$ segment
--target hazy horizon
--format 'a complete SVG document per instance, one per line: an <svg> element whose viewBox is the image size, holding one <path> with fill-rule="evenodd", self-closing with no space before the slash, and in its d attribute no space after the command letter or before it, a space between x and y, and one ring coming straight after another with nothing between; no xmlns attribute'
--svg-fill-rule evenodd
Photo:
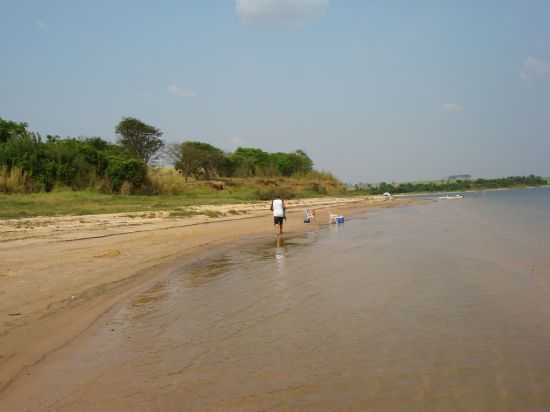
<svg viewBox="0 0 550 412"><path fill-rule="evenodd" d="M1 33L0 117L28 123L32 131L65 136L99 136L114 141L114 126L123 116L134 116L163 130L165 141L202 140L227 150L246 145L270 151L306 150L318 169L328 170L347 182L408 181L438 179L458 174L486 177L535 174L550 177L550 41L550 3L544 1L454 2L427 1L414 5L409 2L302 0L258 0L166 1L159 6L145 1L91 2L61 0L49 2L4 0Z"/></svg>

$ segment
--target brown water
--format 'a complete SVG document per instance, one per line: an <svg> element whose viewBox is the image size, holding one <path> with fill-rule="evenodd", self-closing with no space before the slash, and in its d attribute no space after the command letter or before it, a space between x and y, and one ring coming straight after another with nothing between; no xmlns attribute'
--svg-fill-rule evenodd
<svg viewBox="0 0 550 412"><path fill-rule="evenodd" d="M550 411L550 280L548 247L550 238L550 191L540 191L473 195L464 200L439 201L431 204L374 212L302 237L247 243L208 256L192 264L177 267L169 278L114 310L74 343L55 353L15 385L0 400L1 411L439 411Z"/></svg>

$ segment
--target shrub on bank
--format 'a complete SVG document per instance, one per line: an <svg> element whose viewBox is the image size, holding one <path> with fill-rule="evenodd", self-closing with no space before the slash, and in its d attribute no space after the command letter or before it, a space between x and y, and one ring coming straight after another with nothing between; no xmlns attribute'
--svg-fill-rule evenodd
<svg viewBox="0 0 550 412"><path fill-rule="evenodd" d="M28 132L24 129L17 128L18 134L11 133L5 141L0 143L0 168L2 168L2 184L0 192L21 192L52 191L59 187L79 190L98 188L106 193L119 192L126 180L132 188L141 188L145 182L147 167L143 161L133 158L121 147L107 142L99 138L65 139L49 135L44 141L40 135Z"/></svg>
<svg viewBox="0 0 550 412"><path fill-rule="evenodd" d="M32 182L28 175L21 169L17 167L10 168L11 170L6 167L0 167L0 192L7 193L23 193L29 191L29 188L32 188Z"/></svg>
<svg viewBox="0 0 550 412"><path fill-rule="evenodd" d="M110 157L108 161L108 164L105 175L109 178L111 183L113 192L119 192L125 183L127 183L125 190L131 192L133 188L141 188L145 184L147 173L147 167L143 161L131 158L129 159Z"/></svg>
<svg viewBox="0 0 550 412"><path fill-rule="evenodd" d="M292 199L297 197L297 193L290 188L286 187L275 187L273 188L258 189L256 192L256 196L258 200L271 200L278 197L284 199Z"/></svg>
<svg viewBox="0 0 550 412"><path fill-rule="evenodd" d="M26 124L6 121L0 118L0 167L3 171L1 191L46 192L71 190L75 191L90 190L104 193L143 194L185 194L190 197L206 197L222 198L233 195L244 200L267 199L277 195L290 198L300 195L308 196L330 194L342 186L333 176L313 170L313 162L306 153L300 150L289 153L269 153L257 148L238 148L232 153L226 153L220 149L202 142L186 142L180 145L171 145L164 155L172 160L177 170L171 169L149 168L144 160L151 157L135 155L140 150L130 150L123 139L116 145L97 137L87 138L64 138L48 135L44 140L39 134L30 132ZM148 130L143 123L136 144L147 143ZM125 124L130 120L135 124L138 119L124 119ZM157 139L161 131L154 129Z"/></svg>
<svg viewBox="0 0 550 412"><path fill-rule="evenodd" d="M174 169L170 168L149 168L147 172L147 181L145 191L151 194L164 194L177 195L185 192L187 185L184 177Z"/></svg>

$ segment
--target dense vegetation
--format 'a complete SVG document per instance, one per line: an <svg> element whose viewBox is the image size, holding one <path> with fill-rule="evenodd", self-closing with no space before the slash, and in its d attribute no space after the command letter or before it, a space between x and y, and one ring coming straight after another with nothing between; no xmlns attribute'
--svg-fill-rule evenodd
<svg viewBox="0 0 550 412"><path fill-rule="evenodd" d="M44 138L28 130L27 124L0 119L0 192L49 192L56 189L93 190L105 193L118 193L159 194L166 185L161 179L169 179L171 193L184 191L181 182L216 179L225 178L255 177L304 176L313 172L313 161L302 151L287 153L268 153L258 148L240 148L229 154L207 143L191 141L169 146L163 152L162 131L133 118L123 118L114 129L119 138L117 143L111 143L99 137L85 138L64 138L49 135ZM180 175L158 173L149 163L162 155L171 160ZM318 181L320 174L312 176ZM329 180L337 181L331 176Z"/></svg>
<svg viewBox="0 0 550 412"><path fill-rule="evenodd" d="M140 187L145 183L147 168L143 161L132 156L123 146L109 143L100 138L63 138L49 135L44 138L36 133L28 132L26 124L0 120L0 191L9 192L28 192L51 191L57 186L66 187L76 190L95 188L107 192L118 192L124 189L128 191L133 187Z"/></svg>
<svg viewBox="0 0 550 412"><path fill-rule="evenodd" d="M239 147L233 153L225 153L220 149L208 144L200 142L189 141L172 147L170 151L176 169L180 171L186 178L191 177L208 179L212 177L263 177L304 175L313 171L313 163L306 153L300 150L292 153L268 153L260 149Z"/></svg>
<svg viewBox="0 0 550 412"><path fill-rule="evenodd" d="M84 191L101 194L182 195L188 199L197 199L221 201L269 199L276 195L291 198L343 193L343 185L330 174L314 171L312 159L301 150L289 153L269 153L257 148L240 147L229 153L204 142L191 141L165 146L161 139L162 131L135 118L123 118L114 129L119 139L115 144L98 137L76 138L64 138L49 135L44 137L30 131L26 124L0 119L0 193L31 193L59 191ZM370 185L356 185L354 194L366 194L430 192L442 192L545 185L547 180L531 174L526 177L512 177L496 179L452 180L433 182L401 183ZM160 157L172 163L174 168L160 168L149 165Z"/></svg>
<svg viewBox="0 0 550 412"><path fill-rule="evenodd" d="M533 175L527 176L514 176L502 178L488 179L481 178L473 180L454 180L434 182L400 183L390 184L383 182L378 185L357 186L356 189L372 194L381 194L388 192L393 194L406 193L439 192L448 192L489 189L521 187L547 185L547 180L541 177Z"/></svg>

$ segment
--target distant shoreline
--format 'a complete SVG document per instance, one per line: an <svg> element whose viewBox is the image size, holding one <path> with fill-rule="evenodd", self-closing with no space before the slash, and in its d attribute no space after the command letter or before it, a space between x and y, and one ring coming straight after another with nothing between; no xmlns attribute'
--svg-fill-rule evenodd
<svg viewBox="0 0 550 412"><path fill-rule="evenodd" d="M427 196L433 196L445 194L475 193L488 192L503 191L522 190L533 189L546 188L550 188L550 185L542 185L540 186L526 186L510 187L496 188L476 189L472 189L461 191L448 191L426 192L404 193L399 193L391 196L402 198L412 197Z"/></svg>

